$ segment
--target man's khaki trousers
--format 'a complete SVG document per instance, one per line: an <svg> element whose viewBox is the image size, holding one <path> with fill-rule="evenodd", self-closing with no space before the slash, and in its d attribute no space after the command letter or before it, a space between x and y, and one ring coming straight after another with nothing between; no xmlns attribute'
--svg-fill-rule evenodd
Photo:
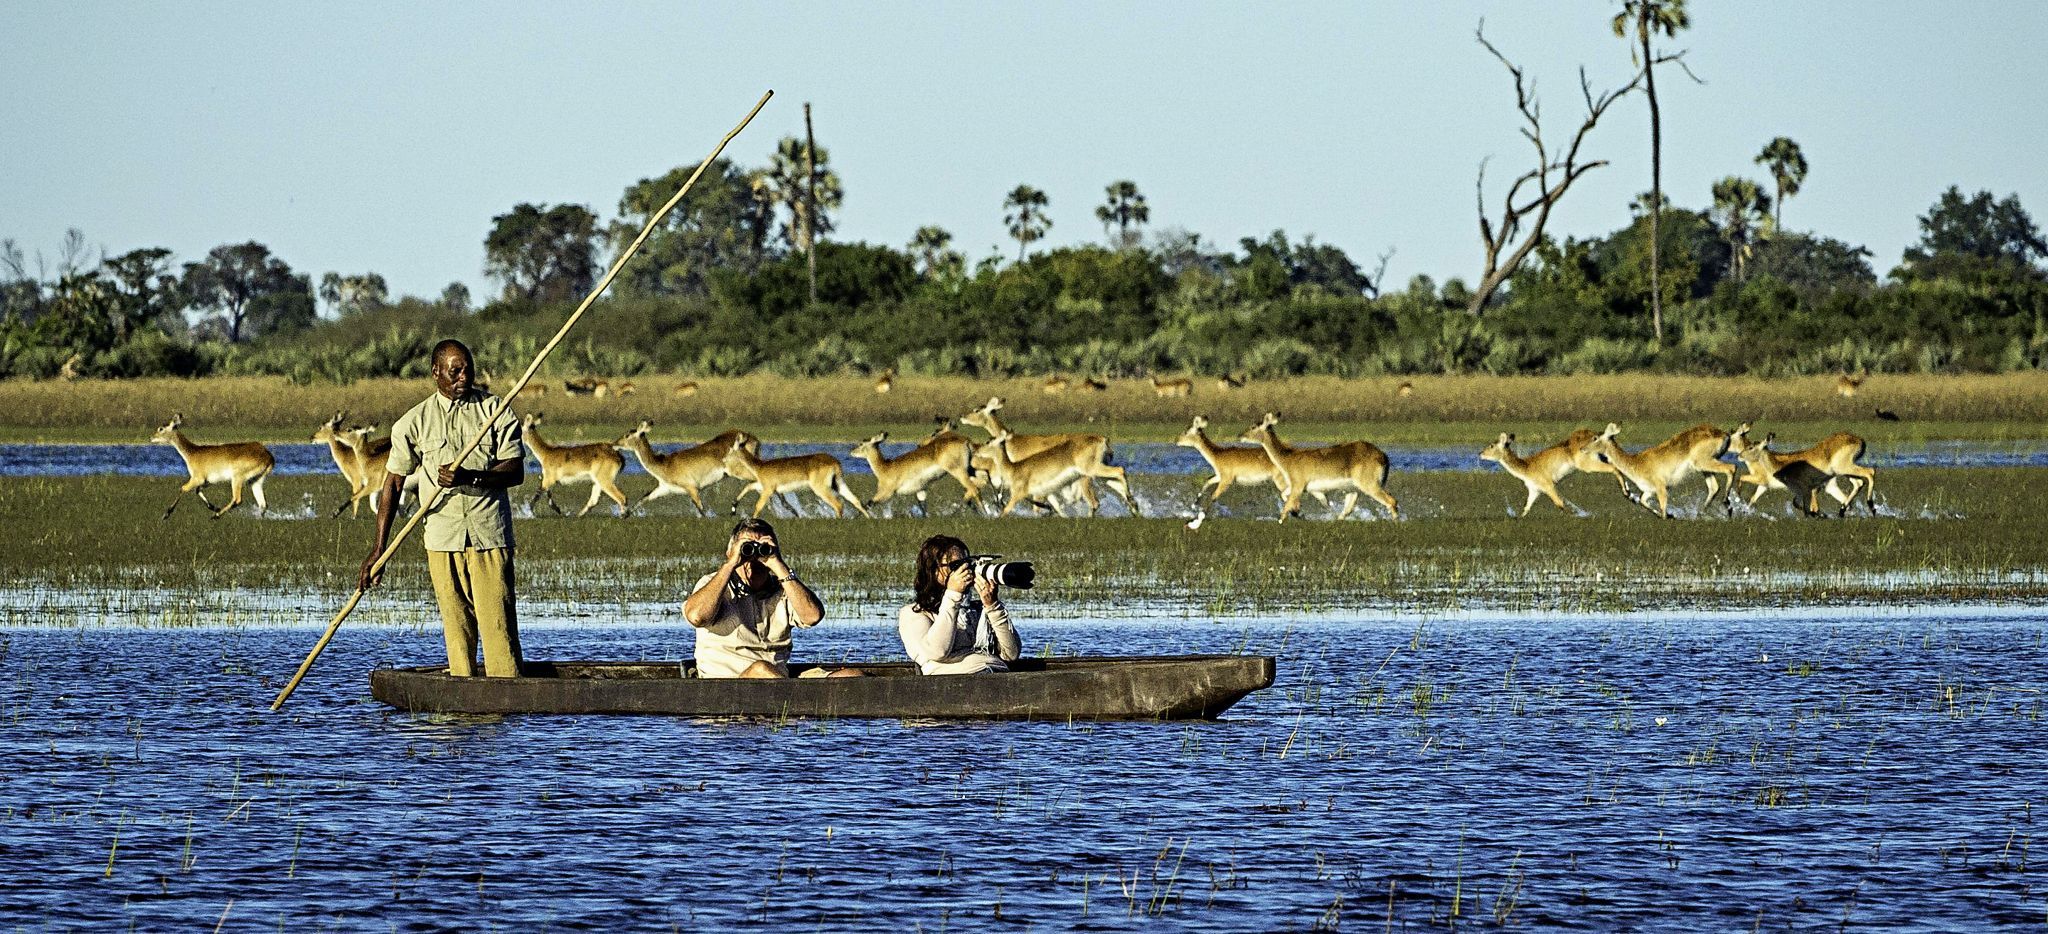
<svg viewBox="0 0 2048 934"><path fill-rule="evenodd" d="M517 627L512 548L448 552L427 551L429 570L443 622L450 674L459 677L475 676L477 650L481 641L484 672L489 677L517 677L521 653Z"/></svg>

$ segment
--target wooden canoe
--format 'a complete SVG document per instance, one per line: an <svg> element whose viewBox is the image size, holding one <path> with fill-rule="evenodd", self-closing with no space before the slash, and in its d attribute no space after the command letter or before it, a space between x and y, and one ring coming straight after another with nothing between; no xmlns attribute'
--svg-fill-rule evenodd
<svg viewBox="0 0 2048 934"><path fill-rule="evenodd" d="M923 676L908 662L859 664L866 678L706 679L681 676L685 662L529 661L518 678L450 677L444 666L380 669L371 672L372 695L383 703L409 711L479 713L652 714L717 717L753 717L1068 720L1213 719L1248 694L1273 684L1276 660L1265 656L1202 655L1194 656L1028 658L1012 662L1010 672L954 676ZM817 665L793 665L797 673Z"/></svg>

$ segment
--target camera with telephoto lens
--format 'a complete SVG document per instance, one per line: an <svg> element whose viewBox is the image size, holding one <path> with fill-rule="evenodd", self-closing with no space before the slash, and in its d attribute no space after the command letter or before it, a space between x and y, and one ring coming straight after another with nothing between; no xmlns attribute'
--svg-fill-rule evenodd
<svg viewBox="0 0 2048 934"><path fill-rule="evenodd" d="M1030 561L1000 561L1001 555L970 555L973 566L973 573L979 579L1003 586L1019 589L1031 589L1035 581L1035 569Z"/></svg>
<svg viewBox="0 0 2048 934"><path fill-rule="evenodd" d="M773 543L754 540L749 540L741 542L739 552L741 559L750 560L775 556L778 552L777 546Z"/></svg>

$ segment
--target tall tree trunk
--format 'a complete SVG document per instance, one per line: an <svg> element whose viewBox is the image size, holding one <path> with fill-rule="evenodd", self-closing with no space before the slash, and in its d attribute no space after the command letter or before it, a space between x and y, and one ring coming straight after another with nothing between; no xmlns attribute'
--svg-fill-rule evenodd
<svg viewBox="0 0 2048 934"><path fill-rule="evenodd" d="M804 108L806 131L805 161L806 181L805 200L808 206L804 219L804 235L807 264L809 304L816 306L817 297L815 236L816 192L816 174L814 160L814 140L811 117L811 105L806 101Z"/></svg>
<svg viewBox="0 0 2048 934"><path fill-rule="evenodd" d="M1660 346L1663 338L1661 315L1661 215L1662 211L1661 178L1661 122L1654 80L1654 69L1650 49L1650 3L1641 3L1639 9L1639 35L1641 43L1645 83L1651 118L1652 152L1652 171L1650 243L1650 281L1652 294L1653 328L1655 339Z"/></svg>

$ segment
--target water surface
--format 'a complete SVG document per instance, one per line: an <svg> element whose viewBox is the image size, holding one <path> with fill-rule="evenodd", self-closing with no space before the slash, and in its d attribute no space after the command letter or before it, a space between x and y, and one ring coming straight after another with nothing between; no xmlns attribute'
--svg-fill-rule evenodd
<svg viewBox="0 0 2048 934"><path fill-rule="evenodd" d="M1376 930L1472 923L1624 930L1840 929L1843 925L1929 931L2041 925L2048 908L2029 846L2048 787L2040 709L2048 682L2048 609L1977 607L1523 616L1362 614L1216 621L1050 620L1018 601L1026 651L1129 653L1248 651L1279 656L1279 682L1212 724L1092 724L718 721L596 716L449 717L398 713L368 699L368 668L433 661L439 634L417 625L346 628L282 715L264 709L317 632L233 627L0 629L0 926L46 928L228 929L637 928L1122 930L1147 921L1171 930ZM680 657L687 635L673 620L635 626L559 624L541 613L527 632L532 657ZM901 656L880 606L803 634L800 655L856 660Z"/></svg>

